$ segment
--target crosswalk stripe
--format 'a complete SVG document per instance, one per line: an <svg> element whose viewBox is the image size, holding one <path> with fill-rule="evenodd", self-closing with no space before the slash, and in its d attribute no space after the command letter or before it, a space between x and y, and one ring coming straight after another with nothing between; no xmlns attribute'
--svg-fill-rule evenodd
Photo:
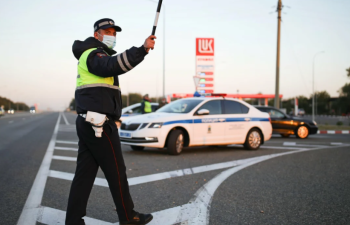
<svg viewBox="0 0 350 225"><path fill-rule="evenodd" d="M222 169L229 168L245 164L255 160L256 159L261 157L259 155L258 157L248 158L247 159L235 160L227 162L213 164L184 169L164 172L160 173L147 175L143 176L128 178L128 182L130 186L135 185L146 183L178 177L205 172ZM65 172L50 170L49 175L51 177L66 180L72 181L74 177L74 174ZM96 178L94 185L108 187L108 183L106 179L102 178ZM73 157L67 157L68 161L73 161ZM64 158L60 156L54 156L53 158L59 157L62 161ZM74 158L74 162L75 160L77 158Z"/></svg>
<svg viewBox="0 0 350 225"><path fill-rule="evenodd" d="M58 150L74 151L78 151L78 148L74 148L64 147L56 147L53 149Z"/></svg>
<svg viewBox="0 0 350 225"><path fill-rule="evenodd" d="M60 156L55 155L51 158L53 159L67 161L72 161L76 162L77 160L77 158L76 157L72 157Z"/></svg>
<svg viewBox="0 0 350 225"><path fill-rule="evenodd" d="M57 140L56 143L69 144L74 144L78 145L78 141L69 141Z"/></svg>
<svg viewBox="0 0 350 225"><path fill-rule="evenodd" d="M65 222L66 212L64 211L48 207L41 207L41 216L39 217L38 218L37 222L50 225L63 224L61 225L65 224ZM95 219L87 217L84 217L85 224L88 225L117 225L120 223L111 223Z"/></svg>
<svg viewBox="0 0 350 225"><path fill-rule="evenodd" d="M61 179L66 180L72 181L74 177L74 174L72 173L63 172L59 171L50 170L48 175L49 177ZM94 185L106 187L108 187L108 183L106 179L102 178L97 178L96 176L95 180Z"/></svg>

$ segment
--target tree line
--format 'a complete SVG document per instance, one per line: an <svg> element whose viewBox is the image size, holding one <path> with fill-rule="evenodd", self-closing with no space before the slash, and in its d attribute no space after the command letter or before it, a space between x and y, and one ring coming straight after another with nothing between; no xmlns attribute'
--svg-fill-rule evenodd
<svg viewBox="0 0 350 225"><path fill-rule="evenodd" d="M347 83L338 90L339 96L335 98L331 98L331 97L327 91L321 91L315 93L315 114L322 115L350 115L350 83ZM313 95L310 95L309 99L305 96L296 96L298 99L298 107L304 109L307 114L312 114L312 99ZM290 112L294 107L294 98L290 98L282 101L282 107L287 109L287 112ZM350 68L346 69L348 79L350 77ZM271 101L271 105L273 105L274 101ZM270 106L270 101L269 104Z"/></svg>
<svg viewBox="0 0 350 225"><path fill-rule="evenodd" d="M22 111L27 111L29 110L29 106L22 102L14 102L9 99L0 96L0 107L2 107L5 111L11 109Z"/></svg>

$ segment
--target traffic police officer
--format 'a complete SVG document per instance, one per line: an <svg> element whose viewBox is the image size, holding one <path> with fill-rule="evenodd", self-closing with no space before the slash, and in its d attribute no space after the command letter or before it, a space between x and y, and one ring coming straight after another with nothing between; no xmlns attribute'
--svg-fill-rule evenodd
<svg viewBox="0 0 350 225"><path fill-rule="evenodd" d="M143 100L141 102L141 112L142 114L151 113L152 111L151 103L150 102L149 95L147 94L143 96Z"/></svg>
<svg viewBox="0 0 350 225"><path fill-rule="evenodd" d="M133 47L120 54L113 56L117 52L113 50L116 43L116 32L122 32L121 28L115 25L112 19L105 18L98 21L94 24L94 37L90 37L83 41L75 41L73 45L73 53L77 60L79 60L75 95L76 109L78 114L76 122L77 134L79 138L79 146L76 171L71 187L68 203L66 218L66 225L85 225L83 218L86 214L86 208L89 196L99 167L102 169L108 182L109 186L116 208L120 224L146 224L153 219L152 214L142 214L134 211L134 205L129 191L129 187L126 174L126 168L122 154L120 141L115 121L118 121L121 115L122 104L118 76L129 71L142 62L149 50L154 48L155 40L155 36L149 36L141 47ZM90 123L86 122L86 114L89 112L94 112L106 115L107 119L103 125L102 137L97 137Z"/></svg>

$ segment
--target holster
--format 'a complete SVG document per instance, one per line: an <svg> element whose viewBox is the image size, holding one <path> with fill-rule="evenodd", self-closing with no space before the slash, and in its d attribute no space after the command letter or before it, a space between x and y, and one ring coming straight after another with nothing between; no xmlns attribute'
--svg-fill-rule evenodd
<svg viewBox="0 0 350 225"><path fill-rule="evenodd" d="M104 114L102 114L94 112L88 111L86 115L86 122L89 122L92 126L95 132L95 136L99 138L102 137L103 127L104 124L106 120L108 120L107 116Z"/></svg>

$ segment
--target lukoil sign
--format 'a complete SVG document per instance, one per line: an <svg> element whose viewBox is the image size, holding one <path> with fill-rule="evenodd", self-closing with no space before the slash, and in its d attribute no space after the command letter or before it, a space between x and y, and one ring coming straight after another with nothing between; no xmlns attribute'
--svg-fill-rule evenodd
<svg viewBox="0 0 350 225"><path fill-rule="evenodd" d="M196 38L196 55L199 56L214 56L214 38Z"/></svg>

